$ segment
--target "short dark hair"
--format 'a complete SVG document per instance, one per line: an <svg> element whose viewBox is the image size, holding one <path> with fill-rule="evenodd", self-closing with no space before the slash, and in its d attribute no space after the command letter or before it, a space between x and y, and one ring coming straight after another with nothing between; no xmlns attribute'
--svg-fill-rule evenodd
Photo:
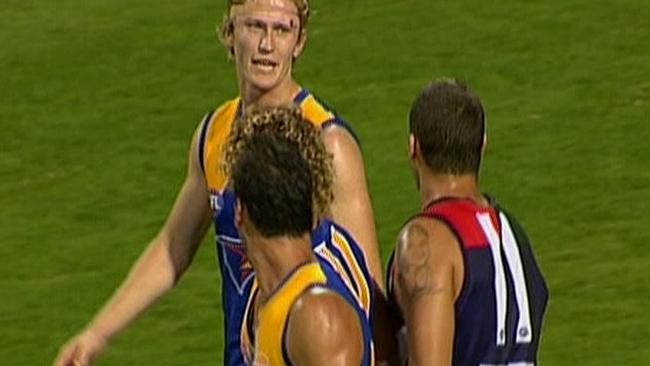
<svg viewBox="0 0 650 366"><path fill-rule="evenodd" d="M248 148L242 151L232 171L233 188L242 205L246 208L252 223L266 238L280 235L299 236L310 231L314 220L312 198L312 177L309 165L302 156L298 146L286 140L267 132L263 132L252 137L249 142Z"/></svg>
<svg viewBox="0 0 650 366"><path fill-rule="evenodd" d="M413 102L410 112L409 121L410 132L414 135L427 165L433 172L447 174L457 174L478 173L481 160L485 129L485 116L483 107L479 98L464 82L452 79L442 79L433 81L423 89Z"/></svg>
<svg viewBox="0 0 650 366"><path fill-rule="evenodd" d="M281 106L277 107L249 107L242 117L237 121L225 146L224 170L230 177L236 194L246 208L253 223L260 232L267 237L283 235L299 236L311 230L315 219L325 213L333 197L332 188L333 176L332 155L328 153L320 136L320 130L302 117L300 109L294 106Z"/></svg>

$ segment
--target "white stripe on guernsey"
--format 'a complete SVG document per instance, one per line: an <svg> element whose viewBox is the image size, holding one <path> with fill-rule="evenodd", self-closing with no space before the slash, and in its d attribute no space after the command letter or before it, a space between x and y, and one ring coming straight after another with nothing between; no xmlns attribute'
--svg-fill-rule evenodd
<svg viewBox="0 0 650 366"><path fill-rule="evenodd" d="M489 214L485 213L477 213L476 217L488 239L491 249L490 251L492 256L494 267L494 279L496 306L496 342L497 346L501 346L505 345L506 341L505 329L506 325L507 299L507 291L505 275L501 255L501 242L500 237L493 225Z"/></svg>
<svg viewBox="0 0 650 366"><path fill-rule="evenodd" d="M370 290L368 285L364 278L364 275L358 263L350 244L346 238L332 226L330 231L333 245L336 246L341 253L350 270L352 276L351 280L355 282L357 290L356 294L362 303L362 307L367 315L369 315L371 303L370 304L371 299Z"/></svg>
<svg viewBox="0 0 650 366"><path fill-rule="evenodd" d="M521 258L518 246L510 225L506 216L500 212L500 217L502 228L503 245L505 254L513 280L519 315L516 333L516 343L530 343L532 340L532 331L530 317L529 301L525 279Z"/></svg>
<svg viewBox="0 0 650 366"><path fill-rule="evenodd" d="M312 249L319 257L323 259L331 265L339 275L345 286L347 287L351 294L356 294L355 289L350 282L351 281L348 277L342 264L332 251L327 247L325 242L323 242ZM358 306L362 309L364 309L364 307L360 300L359 296L353 296L357 302Z"/></svg>
<svg viewBox="0 0 650 366"><path fill-rule="evenodd" d="M511 362L513 363L495 364L484 364L482 363L478 366L535 366L535 364L530 362Z"/></svg>
<svg viewBox="0 0 650 366"><path fill-rule="evenodd" d="M221 234L217 236L217 238L226 242L235 243L242 243L242 240L239 238L233 237L226 235Z"/></svg>

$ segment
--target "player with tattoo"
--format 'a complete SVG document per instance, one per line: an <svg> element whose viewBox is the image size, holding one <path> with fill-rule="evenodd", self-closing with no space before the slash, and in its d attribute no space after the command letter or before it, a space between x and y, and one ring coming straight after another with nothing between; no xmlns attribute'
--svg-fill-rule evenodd
<svg viewBox="0 0 650 366"><path fill-rule="evenodd" d="M423 209L405 224L398 236L396 248L389 263L388 274L389 295L394 305L400 328L398 335L403 353L402 360L410 365L505 366L535 366L548 292L546 284L534 257L529 240L521 225L492 198L482 194L477 180L486 139L484 110L478 97L461 82L454 80L438 80L429 84L415 99L410 112L409 154L414 168Z"/></svg>

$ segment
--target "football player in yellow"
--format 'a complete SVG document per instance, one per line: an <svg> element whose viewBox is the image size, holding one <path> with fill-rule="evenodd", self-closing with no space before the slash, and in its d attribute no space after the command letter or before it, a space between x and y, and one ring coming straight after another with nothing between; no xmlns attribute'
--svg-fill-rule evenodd
<svg viewBox="0 0 650 366"><path fill-rule="evenodd" d="M247 364L276 366L295 365L373 365L373 352L370 319L364 302L371 301L372 295L358 289L371 281L364 258L353 239L346 235L344 229L319 219L327 208L332 197L332 173L331 158L320 139L319 130L310 123L303 120L300 110L294 107L276 107L250 109L238 123L226 148L226 169L229 173L236 198L235 221L256 274L250 299L244 315L243 352ZM338 248L347 248L353 253L352 264L358 268L361 277L358 282L344 271L339 271L333 263L344 261L344 257L327 257L322 250L314 250L315 245L330 248L334 254ZM312 233L314 226L326 226L328 234L315 242L314 238L322 235Z"/></svg>
<svg viewBox="0 0 650 366"><path fill-rule="evenodd" d="M372 209L367 188L361 151L352 132L338 116L322 104L293 78L293 66L305 47L310 9L308 0L229 0L227 11L220 29L221 37L234 63L239 89L239 96L227 102L205 117L196 130L189 151L187 176L166 222L132 269L127 278L103 308L82 331L62 348L55 362L55 366L87 365L100 354L110 340L177 283L189 265L211 223L215 225L217 234L216 247L222 279L222 294L226 333L224 359L225 365L241 365L243 361L240 338L243 310L250 294L254 277L250 262L246 256L234 222L234 196L229 186L229 177L219 171L223 160L223 146L235 121L248 106L294 104L300 108L307 120L320 128L324 145L333 156L334 176L333 185L334 199L327 209L326 215L347 228L359 243L367 259L375 284L382 284L381 269Z"/></svg>

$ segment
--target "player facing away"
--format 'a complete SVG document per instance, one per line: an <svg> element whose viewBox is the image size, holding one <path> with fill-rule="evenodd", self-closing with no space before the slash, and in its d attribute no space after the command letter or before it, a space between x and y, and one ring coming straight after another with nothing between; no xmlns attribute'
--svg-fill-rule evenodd
<svg viewBox="0 0 650 366"><path fill-rule="evenodd" d="M366 257L375 282L383 287L380 262L373 216L360 149L351 131L343 121L293 78L294 63L301 54L307 39L307 24L310 12L308 0L229 0L219 34L234 63L240 96L226 102L205 117L196 130L190 146L187 175L173 207L164 225L137 262L124 282L102 309L80 333L63 346L55 362L57 366L90 364L105 348L109 341L176 284L188 267L211 223L215 226L217 237L215 244L222 278L222 298L225 333L224 365L240 365L244 363L240 341L243 313L252 289L254 274L234 223L234 194L229 187L230 177L222 172L223 147L237 119L247 107L254 105L268 106L293 104L302 110L305 119L320 129L324 145L333 156L334 179L332 188L335 195L325 214L347 228L358 241ZM378 294L382 296L382 288L373 286Z"/></svg>
<svg viewBox="0 0 650 366"><path fill-rule="evenodd" d="M484 110L478 97L461 82L450 80L439 80L431 83L417 96L410 110L409 150L421 198L422 210L407 221L401 230L388 269L388 288L402 325L399 335L409 365L500 366L535 366L542 327L542 321L548 299L548 289L534 257L528 237L518 221L491 198L482 194L478 184L479 169L486 139Z"/></svg>
<svg viewBox="0 0 650 366"><path fill-rule="evenodd" d="M248 364L264 366L303 365L371 365L373 361L371 328L367 305L372 295L367 282L371 280L360 251L355 242L330 224L321 225L327 232L322 243L312 240L312 231L327 208L332 197L332 173L331 156L326 150L319 136L319 130L310 123L303 120L300 110L294 107L250 108L238 123L226 147L226 171L230 175L235 199L235 222L256 275L253 281L253 289L246 308L242 333L243 353ZM343 260L335 254L328 259L323 251L315 251L313 247L321 245L326 249L338 240L334 247L347 252L353 259L345 262L358 267L337 271L334 266Z"/></svg>

